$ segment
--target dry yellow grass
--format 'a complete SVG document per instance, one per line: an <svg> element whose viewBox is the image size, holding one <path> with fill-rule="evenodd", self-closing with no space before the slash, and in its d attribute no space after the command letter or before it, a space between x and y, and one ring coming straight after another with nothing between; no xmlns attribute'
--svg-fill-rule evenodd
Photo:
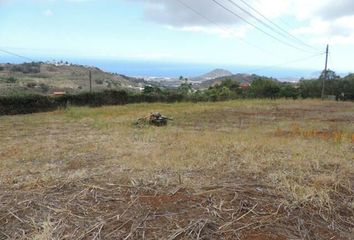
<svg viewBox="0 0 354 240"><path fill-rule="evenodd" d="M4 191L11 192L41 190L53 185L80 182L90 185L102 183L118 183L125 186L137 187L151 184L168 189L180 184L184 188L198 193L211 186L224 186L231 183L248 186L255 186L253 190L267 189L277 196L270 200L275 202L284 209L300 208L306 206L318 213L330 224L331 219L340 212L334 210L340 200L344 212L354 213L353 195L354 191L354 103L321 102L316 100L296 101L279 100L275 101L259 100L246 100L214 103L143 104L97 108L73 108L53 112L19 116L8 116L0 117L0 181ZM137 127L132 124L138 118L156 110L175 119L166 127ZM49 220L43 219L35 225L42 230L36 233L29 230L22 238L46 239L42 236L54 236L55 228ZM350 239L354 226L354 218L349 216L346 221L346 229L332 229L335 239ZM308 233L301 236L301 229L296 237L309 239L323 233ZM138 229L119 236L140 238ZM8 232L4 226L1 232L7 236Z"/></svg>

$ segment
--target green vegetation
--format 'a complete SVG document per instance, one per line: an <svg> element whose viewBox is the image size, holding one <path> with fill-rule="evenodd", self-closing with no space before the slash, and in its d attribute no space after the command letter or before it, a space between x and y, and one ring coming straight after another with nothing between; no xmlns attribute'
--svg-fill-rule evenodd
<svg viewBox="0 0 354 240"><path fill-rule="evenodd" d="M137 79L105 72L97 68L93 67L70 64L63 62L54 63L32 62L33 63L13 64L0 64L0 67L4 70L0 71L0 96L10 95L15 92L25 94L49 94L55 91L63 91L74 94L82 93L89 90L90 85L89 76L89 71L92 71L92 87L97 91L103 91L109 89L115 90L126 89L126 90L138 92L142 85L145 85L143 80L138 81ZM37 87L27 87L27 83L33 83L31 82L37 83ZM9 82L9 77L13 77L16 81ZM48 87L41 86L41 84L44 84ZM15 83L10 85L7 83Z"/></svg>
<svg viewBox="0 0 354 240"><path fill-rule="evenodd" d="M77 94L70 94L60 97L27 95L20 95L0 97L0 115L22 113L29 113L52 110L56 108L63 107L68 105L87 106L120 105L129 103L154 102L179 102L184 101L188 102L221 101L237 99L251 99L255 98L266 99L276 99L280 98L293 99L320 98L322 89L322 79L324 74L322 74L319 79L307 80L302 80L298 83L282 83L271 78L256 76L251 84L242 85L236 81L231 79L227 79L207 89L195 91L192 84L186 78L180 77L181 85L175 89L152 86L146 86L141 93L131 92L123 90L107 90L93 93L85 92ZM328 78L325 82L325 94L332 96L337 100L354 100L354 74L350 74L344 78L340 78L334 72L329 70L327 74ZM49 92L49 86L41 82L38 86L42 93ZM33 89L37 87L37 83L31 82L26 86ZM6 78L5 81L10 82L16 82L15 78ZM115 85L119 82L111 82ZM40 103L37 102L40 98Z"/></svg>
<svg viewBox="0 0 354 240"><path fill-rule="evenodd" d="M21 72L25 74L32 73L40 73L40 63L33 62L31 63L26 63L15 65L11 68L11 71L14 72Z"/></svg>
<svg viewBox="0 0 354 240"><path fill-rule="evenodd" d="M325 92L328 94L334 95L341 100L354 100L354 74L350 74L343 78L344 79L337 78L333 80L327 80L325 84Z"/></svg>
<svg viewBox="0 0 354 240"><path fill-rule="evenodd" d="M0 82L9 83L16 83L17 81L17 79L13 77L0 77Z"/></svg>
<svg viewBox="0 0 354 240"><path fill-rule="evenodd" d="M38 112L55 110L59 106L55 99L49 96L33 95L13 95L10 97L0 97L0 115L13 114L18 114L33 113Z"/></svg>
<svg viewBox="0 0 354 240"><path fill-rule="evenodd" d="M281 96L287 99L292 98L292 99L296 99L298 98L300 94L299 89L292 84L290 83L285 83L280 85L280 90L279 92L280 96Z"/></svg>
<svg viewBox="0 0 354 240"><path fill-rule="evenodd" d="M43 93L47 93L49 91L50 87L47 85L43 83L40 83L39 86Z"/></svg>
<svg viewBox="0 0 354 240"><path fill-rule="evenodd" d="M280 88L279 83L276 82L270 79L258 78L253 82L252 83L250 89L250 95L251 97L260 98L266 98L275 99L282 96L279 96Z"/></svg>
<svg viewBox="0 0 354 240"><path fill-rule="evenodd" d="M330 95L334 96L338 100L354 100L354 75L350 74L342 79L332 71L330 69L327 74L327 80L325 80L325 95ZM324 73L322 73L319 79L308 80L304 80L300 81L300 94L302 98L317 98L321 97L322 84L323 80Z"/></svg>
<svg viewBox="0 0 354 240"><path fill-rule="evenodd" d="M183 77L184 76L180 76L179 80L181 81L181 85L178 88L178 93L179 93L185 96L189 95L193 92L192 85L192 84L188 82L188 79Z"/></svg>
<svg viewBox="0 0 354 240"><path fill-rule="evenodd" d="M101 79L97 79L95 80L96 84L101 85L105 82Z"/></svg>
<svg viewBox="0 0 354 240"><path fill-rule="evenodd" d="M321 98L323 73L322 74L319 79L301 80L300 83L283 83L271 78L253 75L253 82L245 87L235 80L228 78L215 85L211 86L205 90L192 91L190 90L192 86L186 79L182 79L183 81L180 87L174 92L176 92L182 95L184 100L202 101L218 101L245 98L266 98L271 99L284 98L288 99L309 98ZM333 96L338 100L354 100L354 74L351 74L344 78L341 78L332 71L330 69L327 74L327 79L325 82L325 95L329 96ZM154 94L163 94L174 90L159 90L155 88L154 90Z"/></svg>
<svg viewBox="0 0 354 240"><path fill-rule="evenodd" d="M242 91L238 82L235 81L230 79L226 79L225 81L221 82L221 83L211 87L203 93L204 92L198 93L200 94L204 94L206 99L213 101L223 100L239 98L237 97L242 96Z"/></svg>
<svg viewBox="0 0 354 240"><path fill-rule="evenodd" d="M49 111L54 110L61 107L66 107L67 105L84 106L89 106L94 107L106 105L119 105L126 104L130 102L143 102L145 99L140 99L134 95L130 95L130 97L126 91L106 91L102 92L97 92L91 93L87 92L73 95L66 95L58 97L47 96L43 95L31 94L24 95L18 94L4 97L0 97L0 115L33 113L38 112Z"/></svg>

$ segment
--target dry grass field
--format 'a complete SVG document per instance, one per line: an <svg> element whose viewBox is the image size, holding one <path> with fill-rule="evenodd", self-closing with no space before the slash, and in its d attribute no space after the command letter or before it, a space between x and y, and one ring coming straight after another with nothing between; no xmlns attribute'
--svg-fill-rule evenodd
<svg viewBox="0 0 354 240"><path fill-rule="evenodd" d="M142 104L96 108L74 108L47 113L0 117L0 239L196 239L277 239L354 239L354 103L326 102L315 100L294 101L246 100L212 103ZM164 127L134 126L134 120L156 111L175 119Z"/></svg>

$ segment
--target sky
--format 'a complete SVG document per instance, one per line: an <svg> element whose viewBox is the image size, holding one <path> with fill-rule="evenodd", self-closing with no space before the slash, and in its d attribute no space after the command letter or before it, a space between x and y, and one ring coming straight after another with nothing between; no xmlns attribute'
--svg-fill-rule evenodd
<svg viewBox="0 0 354 240"><path fill-rule="evenodd" d="M242 65L257 68L281 66L286 68L319 70L324 68L326 43L330 45L329 68L339 72L354 72L354 62L352 58L354 52L354 2L350 0L183 0L0 0L0 50L9 51L35 60L70 59L94 59L132 61L168 62L209 64L218 67L218 65ZM8 60L9 54L0 51L0 62Z"/></svg>

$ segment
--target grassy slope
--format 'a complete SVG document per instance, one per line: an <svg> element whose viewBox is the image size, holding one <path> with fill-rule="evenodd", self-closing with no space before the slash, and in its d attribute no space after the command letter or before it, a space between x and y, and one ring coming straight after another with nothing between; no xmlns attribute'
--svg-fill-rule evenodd
<svg viewBox="0 0 354 240"><path fill-rule="evenodd" d="M72 239L80 237L90 239L96 234L105 239L123 238L130 235L134 238L172 238L175 234L189 238L210 236L214 238L273 239L299 238L306 239L348 239L353 236L354 208L353 194L354 190L354 104L316 101L284 101L249 100L217 103L144 104L98 108L76 108L48 113L30 115L1 117L0 136L0 178L3 203L0 208L0 234L22 236L17 227L27 230L25 236L46 239L46 236ZM166 127L134 127L132 121L152 111L159 111L176 119Z"/></svg>
<svg viewBox="0 0 354 240"><path fill-rule="evenodd" d="M24 74L20 72L14 72L10 73L9 70L12 65L1 65L5 68L0 73L0 95L16 92L37 93L51 93L54 91L62 90L70 92L74 92L89 91L89 75L88 77L89 68L82 66L75 65L67 66L57 66L50 64L42 64L40 68L40 73L34 74ZM92 82L94 90L98 90L108 89L110 84L110 89L128 89L135 90L139 89L139 84L124 77L104 72L96 68L91 68L92 72ZM4 79L9 77L12 77L16 79L16 83L6 83ZM40 84L44 84L49 87L49 91L44 91L40 88ZM32 84L35 83L37 87L29 87L28 84Z"/></svg>

